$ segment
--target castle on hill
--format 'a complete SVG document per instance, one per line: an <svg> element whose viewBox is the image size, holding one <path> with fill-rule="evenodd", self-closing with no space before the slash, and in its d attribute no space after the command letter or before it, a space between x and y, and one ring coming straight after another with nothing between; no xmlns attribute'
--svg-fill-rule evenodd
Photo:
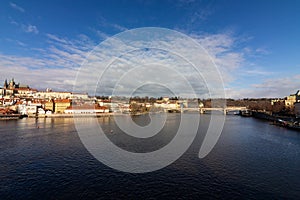
<svg viewBox="0 0 300 200"><path fill-rule="evenodd" d="M46 91L39 91L36 89L31 88L27 85L23 85L19 83L16 83L14 79L13 78L9 81L5 80L3 86L3 88L0 87L0 99L5 98L5 99L16 98L26 98L47 99L47 100L54 99L89 99L89 97L87 93L81 93L65 92L53 91L50 89L48 87Z"/></svg>
<svg viewBox="0 0 300 200"><path fill-rule="evenodd" d="M16 83L14 79L13 77L8 83L7 79L4 81L3 88L0 88L0 96L12 96L19 95L19 96L31 94L36 91L35 89L31 89L28 85L21 85L20 83Z"/></svg>

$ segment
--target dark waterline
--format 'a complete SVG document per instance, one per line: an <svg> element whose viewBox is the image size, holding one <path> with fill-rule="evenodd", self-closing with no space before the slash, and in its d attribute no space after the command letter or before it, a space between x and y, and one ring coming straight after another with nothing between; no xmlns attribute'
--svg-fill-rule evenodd
<svg viewBox="0 0 300 200"><path fill-rule="evenodd" d="M83 146L77 133L72 119L25 119L13 121L0 121L0 199L139 199L179 199L219 198L226 199L238 198L257 199L300 199L300 133L295 131L270 125L266 122L250 118L244 118L236 116L227 116L225 125L221 136L217 144L211 153L203 159L198 159L198 154L210 115L202 115L198 136L185 154L174 163L160 170L143 174L133 174L121 172L110 168L97 161ZM98 118L106 131L114 130L114 134L108 136L117 145L125 149L139 152L155 150L168 143L172 138L178 127L179 114L170 114L164 133L152 138L148 141L135 141L121 134L112 118ZM145 116L138 116L133 119L139 124L148 123ZM129 142L132 146L126 146Z"/></svg>

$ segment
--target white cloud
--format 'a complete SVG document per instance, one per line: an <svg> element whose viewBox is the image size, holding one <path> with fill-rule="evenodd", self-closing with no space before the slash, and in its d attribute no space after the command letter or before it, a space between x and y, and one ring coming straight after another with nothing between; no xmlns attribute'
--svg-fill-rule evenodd
<svg viewBox="0 0 300 200"><path fill-rule="evenodd" d="M28 33L31 33L38 34L39 32L38 28L35 26L30 24L26 25L21 23L16 22L14 19L10 18L9 19L9 23L14 25L20 28L24 31Z"/></svg>
<svg viewBox="0 0 300 200"><path fill-rule="evenodd" d="M72 85L70 84L75 78L76 70L72 69L60 68L51 68L47 67L48 63L46 60L40 59L36 59L28 57L19 57L0 55L0 68L2 72L0 77L3 81L6 78L10 78L14 77L16 81L20 82L23 84L27 84L34 88L43 89L50 87L54 89L63 91L68 90L72 90Z"/></svg>
<svg viewBox="0 0 300 200"><path fill-rule="evenodd" d="M269 71L257 69L250 69L252 70L247 70L242 72L248 75L252 75L255 76L260 75L264 76L269 75L274 73Z"/></svg>
<svg viewBox="0 0 300 200"><path fill-rule="evenodd" d="M178 91L186 91L182 81L176 81L178 74L186 76L192 86L195 86L197 94L205 95L208 92L204 82L195 75L193 69L187 66L181 59L175 58L173 54L169 54L163 51L152 51L146 50L134 51L128 54L135 44L126 45L122 42L115 40L113 48L120 52L128 53L127 55L116 58L109 49L105 49L105 44L104 47L105 53L99 51L94 54L89 54L97 44L86 35L78 35L76 39L71 39L51 34L47 34L47 42L49 45L46 49L36 48L30 48L38 52L38 57L25 57L0 54L0 70L2 71L0 79L15 77L16 80L34 87L42 89L49 87L53 89L64 90L71 90L75 81L76 75L81 65L85 61L87 54L91 62L91 67L95 70L86 71L86 83L99 79L100 73L104 71L98 61L109 60L113 63L102 79L103 83L101 90L97 90L102 94L107 94L111 93L117 81L132 67L147 63L158 63L163 65L168 68L173 69L173 73L168 74L156 69L156 73L150 71L148 73L134 74L135 79L147 80L147 76L151 76L154 83L163 77L168 80L175 80L172 82ZM179 49L184 52L192 54L188 58L195 59L200 59L205 62L213 61L217 66L227 87L240 73L245 73L249 75L266 77L270 73L259 68L248 69L241 72L242 67L245 60L245 51L235 51L236 39L228 34L208 34L204 35L191 35L209 54L209 56L195 54L190 46L185 46L185 41L178 38L172 42L164 41L160 41L171 49ZM236 87L226 88L226 93L228 97L236 98L251 97L281 97L300 87L299 81L300 75L292 77L276 79L266 79L263 83L252 85L245 89ZM129 77L120 88L130 88L134 87ZM210 71L205 69L202 69L204 75L209 75ZM160 44L149 43L152 48ZM212 75L211 80L217 79L217 75ZM145 87L149 93L151 86ZM87 88L81 87L82 90L89 89L88 83ZM138 94L143 94L140 89ZM166 89L165 93L170 93Z"/></svg>
<svg viewBox="0 0 300 200"><path fill-rule="evenodd" d="M14 20L10 17L9 18L9 23L14 25L19 26L19 23Z"/></svg>
<svg viewBox="0 0 300 200"><path fill-rule="evenodd" d="M16 43L20 46L24 47L27 46L26 44L18 40L16 40Z"/></svg>
<svg viewBox="0 0 300 200"><path fill-rule="evenodd" d="M85 73L86 77L81 85L90 85L86 87L90 89L98 78L100 73L105 71L104 77L101 77L103 86L101 89L108 93L110 93L119 79L130 71L131 77L118 88L123 88L123 92L128 94L128 90L132 90L135 84L129 84L137 78L145 81L149 75L155 83L155 79L158 78L157 83L165 78L169 80L167 76L163 76L162 72L163 68L152 73L146 70L145 73L140 72L138 77L132 70L137 66L142 66L150 63L153 65L161 65L168 68L173 69L175 77L171 78L170 84L176 86L176 90L182 93L186 91L186 85L176 80L176 71L178 76L185 76L193 87L198 95L208 94L204 80L190 64L180 57L184 55L190 59L199 63L199 58L201 64L200 73L205 77L206 81L210 81L210 87L219 82L218 78L219 74L218 70L221 70L224 81L229 81L230 74L234 69L238 68L243 60L243 53L238 53L233 51L234 39L225 34L219 34L217 35L193 36L194 40L187 41L186 38L181 37L177 38L161 38L155 41L149 40L140 41L138 36L137 41L130 36L122 41L110 39L105 44L90 55L91 63L89 67L80 73ZM210 56L204 51L196 51L195 40L210 54ZM160 33L153 32L150 37L159 38ZM212 60L219 66L209 68L212 64ZM110 66L103 66L103 62L111 62ZM165 47L169 52L164 51L161 47ZM148 48L140 49L141 46L150 47ZM120 52L117 56L112 52ZM145 33L144 38L149 36ZM110 48L106 50L106 46ZM156 66L148 66L152 68Z"/></svg>
<svg viewBox="0 0 300 200"><path fill-rule="evenodd" d="M92 48L85 37L81 35L75 41L49 34L46 36L48 37L50 46L44 49L38 48L31 48L33 52L38 52L38 57L28 57L11 55L1 54L0 52L0 67L1 73L0 80L4 80L6 78L10 78L14 77L16 81L20 81L22 83L30 85L31 87L41 89L50 88L63 91L72 90L77 71L81 64L84 60L86 55Z"/></svg>
<svg viewBox="0 0 300 200"><path fill-rule="evenodd" d="M46 34L47 37L52 40L56 42L67 44L68 44L68 41L55 35L51 34Z"/></svg>
<svg viewBox="0 0 300 200"><path fill-rule="evenodd" d="M28 46L26 44L18 40L10 39L11 38L6 38L7 41L17 44L19 46L23 47Z"/></svg>
<svg viewBox="0 0 300 200"><path fill-rule="evenodd" d="M258 48L254 51L257 53L264 55L270 54L270 51L265 48L260 47L262 48Z"/></svg>
<svg viewBox="0 0 300 200"><path fill-rule="evenodd" d="M111 22L110 22L105 18L104 17L100 17L99 20L99 25L103 27L109 27L121 32L128 30L127 28L118 24Z"/></svg>
<svg viewBox="0 0 300 200"><path fill-rule="evenodd" d="M49 46L47 49L36 49L39 53L39 58L27 57L22 57L0 54L0 69L4 72L0 78L13 77L23 82L25 81L33 87L45 88L47 87L56 88L62 90L71 88L71 84L74 83L76 73L80 66L84 61L87 55L96 45L87 35L79 35L74 41L67 38L63 38L52 34L47 34ZM104 78L105 82L105 87L102 92L111 92L115 85L114 85L127 70L129 70L128 65L144 63L159 63L174 70L172 77L170 74L170 80L176 80L176 70L180 75L185 75L189 80L191 85L195 86L198 94L202 94L205 89L205 84L194 73L193 69L177 58L171 57L175 55L166 53L163 51L149 51L145 50L131 53L123 58L119 57L116 61L119 61ZM235 68L241 60L240 55L230 51L231 46L234 42L226 35L209 35L196 38L210 53L211 57L203 55L202 60L206 62L211 58L216 62L220 64L219 68L224 68L229 70ZM182 39L178 39L171 42L163 43L170 49L179 49L183 52L194 52L189 46L184 46L186 40ZM114 59L107 48L107 52L94 55L90 55L91 61L99 61L107 59ZM104 69L99 68L99 64L95 62L95 69L87 73L87 81L99 78L99 72ZM113 48L121 52L130 52L130 49L135 49L131 45L127 46L115 40ZM162 73L156 75L156 78L154 72L134 76L145 80L150 73L154 81L159 81ZM187 91L182 81L172 81L178 91ZM123 87L126 88L133 87L128 80ZM190 55L190 59L197 59L199 55ZM148 45L159 46L160 44L149 43ZM209 73L204 68L203 73ZM164 77L168 79L166 72Z"/></svg>
<svg viewBox="0 0 300 200"><path fill-rule="evenodd" d="M187 15L187 19L188 19L187 23L182 23L180 26L192 27L196 25L194 24L199 24L204 21L208 19L215 11L215 10L212 6L208 5L204 5L203 2L194 0L180 0L178 1L174 1L176 7L189 11Z"/></svg>
<svg viewBox="0 0 300 200"><path fill-rule="evenodd" d="M39 31L36 26L30 24L28 25L23 25L23 28L25 32L30 33L38 34L39 32Z"/></svg>
<svg viewBox="0 0 300 200"><path fill-rule="evenodd" d="M118 24L112 24L114 23L110 24L112 27L120 31L124 31L129 30L127 28Z"/></svg>
<svg viewBox="0 0 300 200"><path fill-rule="evenodd" d="M264 97L269 98L273 98L284 97L296 92L296 91L300 89L300 74L299 74L288 77L284 77L268 79L256 84L253 84L246 88L227 88L226 92L228 97L235 98L247 98L245 97L254 98L260 98Z"/></svg>
<svg viewBox="0 0 300 200"><path fill-rule="evenodd" d="M9 4L12 8L21 12L25 12L25 9L21 7L14 3L10 2Z"/></svg>
<svg viewBox="0 0 300 200"><path fill-rule="evenodd" d="M235 71L243 65L245 58L245 53L235 50L235 44L237 43L236 39L229 34L224 33L222 34L216 34L196 35L192 35L193 38L207 51L210 56L210 58L217 66L222 76L224 82L227 83L233 81L235 78Z"/></svg>
<svg viewBox="0 0 300 200"><path fill-rule="evenodd" d="M241 50L249 57L254 58L258 58L263 56L268 55L271 53L269 49L268 51L268 49L264 47L254 48L248 47L246 47Z"/></svg>
<svg viewBox="0 0 300 200"><path fill-rule="evenodd" d="M105 33L99 30L95 30L96 34L102 39L107 39L109 36Z"/></svg>

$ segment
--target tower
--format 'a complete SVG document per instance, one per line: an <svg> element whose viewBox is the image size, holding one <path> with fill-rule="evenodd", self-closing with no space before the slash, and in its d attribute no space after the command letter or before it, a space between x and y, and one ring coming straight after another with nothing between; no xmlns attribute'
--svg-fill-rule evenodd
<svg viewBox="0 0 300 200"><path fill-rule="evenodd" d="M15 88L15 84L14 79L13 77L9 83L9 89L14 89Z"/></svg>
<svg viewBox="0 0 300 200"><path fill-rule="evenodd" d="M7 80L6 78L4 84L3 88L6 89L8 86Z"/></svg>

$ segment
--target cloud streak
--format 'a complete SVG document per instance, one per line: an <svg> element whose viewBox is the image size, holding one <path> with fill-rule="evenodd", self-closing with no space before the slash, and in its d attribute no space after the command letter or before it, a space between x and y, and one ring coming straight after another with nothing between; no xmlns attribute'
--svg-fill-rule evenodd
<svg viewBox="0 0 300 200"><path fill-rule="evenodd" d="M299 74L288 77L283 77L268 79L266 79L259 83L250 85L249 87L245 88L237 88L239 87L227 88L226 91L227 97L236 98L246 98L244 97L251 98L273 98L284 97L296 92L296 91L300 89L300 84L299 80L300 78L300 74Z"/></svg>
<svg viewBox="0 0 300 200"><path fill-rule="evenodd" d="M25 32L27 33L31 33L38 34L39 32L38 28L37 27L37 26L29 24L25 25L26 24L19 23L14 20L11 17L10 19L10 24L14 25L20 28Z"/></svg>
<svg viewBox="0 0 300 200"><path fill-rule="evenodd" d="M171 34L166 36L156 29L149 36L149 32L138 29L142 33L138 34L133 30L132 36L130 32L120 36L125 38L111 38L103 44L91 54L94 58L90 58L90 64L88 63L87 69L81 72L86 76L79 85L86 85L85 89L92 88L95 84L94 80L98 79L102 72L106 72L100 79L103 86L98 92L105 91L107 95L111 95L116 83L126 74L130 73L132 79L128 79L120 87L124 94L129 94L131 89L136 86L136 83L131 85L130 81L135 81L135 77L145 81L150 76L155 84L165 79L169 80L167 89L174 86L180 95L188 96L188 94L184 94L186 85L178 81L180 76L184 76L193 87L198 97L205 94L207 98L211 95L217 95L208 92L206 87L215 88L221 87L217 86L219 73L215 66L212 62L220 64L219 69L223 69L222 76L229 76L228 72L238 66L242 59L242 55L232 52L231 49L234 42L230 39L228 35L210 35L194 37L194 40L179 34L179 38ZM161 73L164 68L169 68L170 77ZM186 61L198 63L197 67L199 72L195 71L195 68ZM149 66L145 68L143 73L137 67ZM133 69L139 71L139 75L134 75ZM155 72L147 71L153 68L156 68ZM161 66L160 70L155 67ZM210 52L210 57L206 52ZM173 75L170 74L173 69Z"/></svg>
<svg viewBox="0 0 300 200"><path fill-rule="evenodd" d="M25 11L25 9L21 7L14 3L10 2L9 4L11 7L12 8L16 10L24 13Z"/></svg>
<svg viewBox="0 0 300 200"><path fill-rule="evenodd" d="M10 55L0 55L0 68L4 71L2 79L12 76L21 81L25 81L34 87L43 88L49 87L61 90L68 90L72 88L70 83L74 83L77 71L85 60L86 56L97 45L87 35L79 35L75 41L52 34L46 34L48 45L47 49L36 49L39 53L39 57L22 57ZM225 68L223 76L228 69L236 68L241 59L240 55L229 51L233 42L228 35L206 35L208 36L194 37L202 46L210 52L210 57L203 57L204 60L212 58L215 62L222 64L219 68ZM192 85L199 85L199 79L192 74L192 69L185 67L186 63L182 63L182 67L179 66L180 62L172 60L167 53L155 51L153 52L147 51L135 52L138 54L132 54L134 60L129 64L150 63L154 61L158 63L164 59L163 65L186 75L191 81ZM126 61L128 65L127 59L118 58L120 62L115 67L114 71L105 77L105 88L98 93L109 94L114 87L113 82L118 80L126 71ZM167 44L170 49L180 49L183 51L193 52L188 47L184 46L183 40L177 40ZM105 54L98 54L95 59L98 61L102 59L110 59L109 49L105 57L100 57ZM184 85L174 81L174 84L178 90L185 91ZM198 94L203 94L204 82L201 87L196 90ZM88 79L97 78L98 73L93 73L88 76ZM125 82L124 88L132 87ZM121 44L116 43L116 48L121 48ZM153 79L155 82L155 73L151 72ZM124 52L130 51L127 46L124 50ZM191 55L191 58L195 58L200 55ZM165 73L164 77L168 77ZM91 55L90 59L93 59Z"/></svg>
<svg viewBox="0 0 300 200"><path fill-rule="evenodd" d="M118 24L110 22L105 18L104 17L100 17L99 20L99 25L102 27L109 27L121 32L128 30L127 28Z"/></svg>
<svg viewBox="0 0 300 200"><path fill-rule="evenodd" d="M32 48L32 50L36 56L20 56L1 54L0 52L0 70L2 71L0 79L1 80L14 77L19 82L30 85L32 87L40 89L51 88L62 91L70 91L72 90L77 71L87 54L95 46L90 44L84 36L79 36L74 41L50 34L45 35L48 39L47 41L49 45L46 49Z"/></svg>
<svg viewBox="0 0 300 200"><path fill-rule="evenodd" d="M44 89L48 87L64 91L72 89L78 71L82 63L84 63L87 56L92 60L94 59L96 65L99 60L111 59L114 60L113 56L108 53L95 55L89 54L98 44L86 35L82 34L73 39L62 37L50 33L46 35L47 48L32 48L32 52L37 52L35 57L29 57L0 54L0 70L2 71L0 79L14 77L21 82L40 89ZM202 59L207 59L214 62L220 72L226 86L226 91L227 97L235 98L252 97L281 97L292 90L296 90L300 85L295 84L300 77L299 75L290 78L268 79L261 83L250 85L245 89L239 88L233 85L236 76L240 76L242 67L245 61L245 51L235 51L236 39L228 34L214 34L196 35L194 34L190 36L197 42L209 53L209 57L203 57ZM174 62L169 55L161 51L153 51L143 50L131 55L134 60L128 60L121 57L117 59L118 63L115 63L114 70L105 77L103 87L98 90L99 94L111 94L112 90L115 86L113 82L118 80L126 72L128 63L137 65L140 63L149 63L154 61L148 58L154 58L158 61L164 60L163 65L178 71L188 77L192 84L200 86L198 78L192 74L192 70L187 67L180 67L180 65L185 66L186 63ZM193 52L188 46L184 46L181 40L178 40L167 43L171 49L181 49L182 51ZM254 69L241 72L250 76L258 76L267 77L269 72L259 69ZM95 68L98 70L87 74L87 78L94 78L98 79L102 69ZM205 83L197 91L198 94L204 94L206 89ZM132 87L128 78L120 88ZM179 82L174 82L177 88L184 91ZM154 72L149 72L147 75L151 74L154 82L156 77ZM134 76L145 80L147 77L139 76ZM116 43L116 48L121 48L121 44ZM164 76L172 80L172 76L168 77L166 72ZM128 47L122 50L129 52ZM190 55L194 58L200 55ZM140 89L138 94L143 94Z"/></svg>

